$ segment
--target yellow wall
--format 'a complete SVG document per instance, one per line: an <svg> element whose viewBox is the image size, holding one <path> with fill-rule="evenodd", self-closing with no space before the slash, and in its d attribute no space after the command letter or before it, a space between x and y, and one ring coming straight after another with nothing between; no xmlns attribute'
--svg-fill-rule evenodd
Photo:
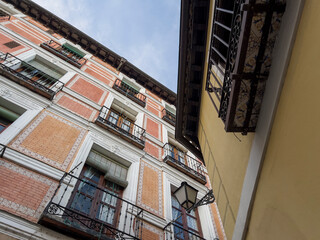
<svg viewBox="0 0 320 240"><path fill-rule="evenodd" d="M199 129L198 136L201 148L214 192L221 217L227 237L227 238L231 239L237 215L243 182L250 153L252 141L254 136L252 133L244 136L238 133L234 134L225 132L223 122L218 116L217 112L214 107L206 91L204 90L205 86L207 67L204 68L204 79L201 103ZM209 40L210 34L208 35L207 46L209 46ZM209 33L211 32L211 26L209 26ZM209 13L212 13L212 5ZM208 19L212 19L211 15ZM207 54L209 52L207 48Z"/></svg>
<svg viewBox="0 0 320 240"><path fill-rule="evenodd" d="M277 239L283 239L316 240L320 239L320 112L319 108L320 98L320 33L319 29L320 23L320 0L306 0L287 74L275 118L258 186L249 227L247 238L252 240Z"/></svg>

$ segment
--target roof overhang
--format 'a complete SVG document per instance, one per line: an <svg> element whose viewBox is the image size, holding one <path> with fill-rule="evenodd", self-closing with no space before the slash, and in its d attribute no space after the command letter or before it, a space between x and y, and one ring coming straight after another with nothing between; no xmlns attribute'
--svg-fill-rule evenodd
<svg viewBox="0 0 320 240"><path fill-rule="evenodd" d="M203 159L198 139L198 129L201 97L206 49L206 45L208 25L208 20L210 1L205 0L191 1L186 1L182 0L181 3L180 39L179 54L178 88L176 131L176 139L180 142L198 157L198 158Z"/></svg>

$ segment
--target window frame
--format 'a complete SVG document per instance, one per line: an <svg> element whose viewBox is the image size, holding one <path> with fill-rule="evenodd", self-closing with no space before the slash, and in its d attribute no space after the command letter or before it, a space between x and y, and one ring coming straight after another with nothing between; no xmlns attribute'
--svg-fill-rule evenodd
<svg viewBox="0 0 320 240"><path fill-rule="evenodd" d="M181 240L184 239L189 239L188 233L191 232L196 234L200 236L201 237L203 237L202 228L201 229L200 219L198 211L198 209L193 210L195 216L194 216L190 213L187 212L180 204L178 208L173 205L173 198L178 204L178 202L173 194L173 192L171 192L171 203L172 219L173 217L173 209L174 209L179 212L179 215L181 212L181 216L178 217L178 219L181 218L181 220L182 224L177 221L175 221L175 224L181 226L181 229L184 230L182 234L183 234L183 238L180 238L176 236L175 237L175 239ZM195 219L197 226L198 230L193 229L188 226L188 217ZM175 229L174 231L173 229L174 234L175 236ZM173 225L173 228L175 228L175 225Z"/></svg>
<svg viewBox="0 0 320 240"><path fill-rule="evenodd" d="M96 221L98 221L104 224L107 224L116 228L120 215L121 208L120 203L123 194L124 188L118 185L119 186L119 190L114 191L108 187L106 183L111 181L104 179L104 174L98 169L85 164L82 169L66 207L78 213L83 214ZM102 203L103 191L99 191L95 190L94 194L91 196L90 194L82 193L79 187L80 183L86 181L92 184L96 184L96 188L104 190L118 196L116 206L108 205L110 204ZM92 200L91 206L88 214L83 211L78 210L72 206L74 200L77 194L84 195ZM112 224L111 224L106 221L104 221L99 218L97 218L97 214L102 204L104 205L111 206L111 208L115 209L114 216ZM99 179L97 183L85 176L85 172L90 168L93 168L99 175Z"/></svg>

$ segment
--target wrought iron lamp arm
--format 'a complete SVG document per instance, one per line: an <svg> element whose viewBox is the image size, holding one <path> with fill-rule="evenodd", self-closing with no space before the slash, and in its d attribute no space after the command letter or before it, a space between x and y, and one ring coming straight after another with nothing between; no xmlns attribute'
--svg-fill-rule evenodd
<svg viewBox="0 0 320 240"><path fill-rule="evenodd" d="M215 200L215 198L213 194L213 190L212 189L208 191L205 196L196 203L191 207L188 209L185 210L189 213L193 210L200 206L209 204L214 202ZM167 228L167 226L168 226L176 221L181 217L182 213L180 213L177 218L173 220L168 223L163 229L163 230Z"/></svg>
<svg viewBox="0 0 320 240"><path fill-rule="evenodd" d="M215 200L215 198L213 194L213 190L212 189L208 191L205 196L196 203L191 207L188 209L185 210L189 213L193 210L200 206L209 204L214 202Z"/></svg>

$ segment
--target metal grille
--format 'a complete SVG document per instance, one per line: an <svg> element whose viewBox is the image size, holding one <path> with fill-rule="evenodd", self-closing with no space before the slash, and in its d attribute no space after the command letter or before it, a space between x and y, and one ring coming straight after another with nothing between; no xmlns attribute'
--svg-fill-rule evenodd
<svg viewBox="0 0 320 240"><path fill-rule="evenodd" d="M11 41L4 44L4 45L9 48L12 49L17 47L21 45L20 44L14 41Z"/></svg>
<svg viewBox="0 0 320 240"><path fill-rule="evenodd" d="M215 4L211 43L206 85L206 89L211 100L219 116L225 124L225 130L228 132L241 132L245 134L248 132L254 132L257 123L266 82L270 69L272 58L272 52L278 31L280 27L281 19L285 9L285 0L256 1L240 0L217 0Z"/></svg>
<svg viewBox="0 0 320 240"><path fill-rule="evenodd" d="M121 198L116 194L98 186L85 179L79 178L69 173L65 173L60 182L51 200L47 206L40 221L43 224L52 228L56 228L58 227L71 234L76 234L83 239L133 239L137 240L142 238L143 218L144 210L137 206ZM91 215L85 213L86 207L85 203L89 203L91 199L92 204L99 204L103 200L110 204L104 204L104 214L102 215L97 214ZM110 221L112 211L111 206L113 202L116 207L117 217L114 221ZM104 196L98 202L98 199L89 197L92 191L96 192L95 196ZM79 187L81 185L85 186L81 189L86 189L88 193L80 196Z"/></svg>

